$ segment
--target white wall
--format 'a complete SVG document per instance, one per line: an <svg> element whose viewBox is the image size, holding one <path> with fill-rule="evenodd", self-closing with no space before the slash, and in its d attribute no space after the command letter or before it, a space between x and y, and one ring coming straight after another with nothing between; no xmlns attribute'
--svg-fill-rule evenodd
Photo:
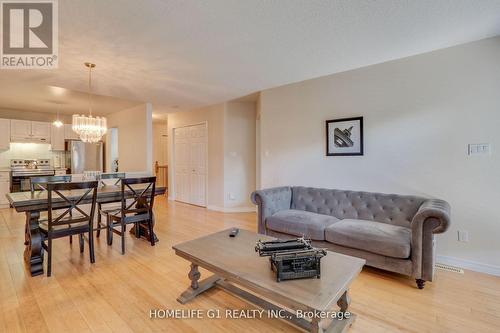
<svg viewBox="0 0 500 333"><path fill-rule="evenodd" d="M490 265L494 268L500 268L500 216L498 207L500 200L500 38L493 38L442 50L268 90L261 93L262 187L298 185L407 194L441 198L450 202L452 209L451 229L437 238L438 254ZM350 116L364 116L365 155L353 157L325 157L325 120ZM493 152L491 156L467 157L467 143L492 143ZM467 230L470 234L470 242L457 242L457 230Z"/></svg>
<svg viewBox="0 0 500 333"><path fill-rule="evenodd" d="M151 103L146 103L145 107L146 121L146 133L144 133L144 137L146 145L145 148L146 162L150 165L144 170L153 174L153 127L152 129L153 124L153 120L152 116L153 112L153 108Z"/></svg>
<svg viewBox="0 0 500 333"><path fill-rule="evenodd" d="M153 122L153 162L158 161L160 165L164 165L168 164L168 144L167 140L168 134L168 124L167 120L159 120Z"/></svg>
<svg viewBox="0 0 500 333"><path fill-rule="evenodd" d="M112 128L108 128L108 132L105 137L106 141L105 145L106 149L106 164L105 168L106 172L114 172L113 163L115 159L119 159L119 151L118 147L119 141L118 143L119 137L118 128L114 127L110 127Z"/></svg>
<svg viewBox="0 0 500 333"><path fill-rule="evenodd" d="M255 189L262 189L261 182L261 145L262 147L261 140L261 124L260 120L261 108L261 103L260 92L258 98L256 102L256 110L255 131L256 135L255 146L256 144L255 151L255 160L256 164L255 173Z"/></svg>
<svg viewBox="0 0 500 333"><path fill-rule="evenodd" d="M153 156L152 151L152 107L149 103L107 115L108 127L110 128L114 127L118 128L118 143L119 171L128 172L152 172L152 160ZM110 150L107 146L106 153L106 161L110 162ZM110 134L108 131L107 138L108 143Z"/></svg>
<svg viewBox="0 0 500 333"><path fill-rule="evenodd" d="M254 207L250 200L250 194L255 190L256 144L256 130L255 126L256 112L256 104L253 102L228 102L226 105L224 123L224 208L247 208Z"/></svg>

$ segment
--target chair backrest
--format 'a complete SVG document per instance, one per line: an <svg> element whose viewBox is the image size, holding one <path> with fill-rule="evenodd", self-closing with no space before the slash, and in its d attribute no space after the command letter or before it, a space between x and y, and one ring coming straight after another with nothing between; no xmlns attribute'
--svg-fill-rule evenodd
<svg viewBox="0 0 500 333"><path fill-rule="evenodd" d="M105 173L100 175L101 184L103 185L107 185L103 182L103 180L108 179L117 179L114 185L118 185L119 182L126 176L125 173Z"/></svg>
<svg viewBox="0 0 500 333"><path fill-rule="evenodd" d="M90 226L93 222L96 204L98 181L89 181L87 182L51 183L47 183L48 211L48 230L51 231L54 226L67 225L76 223L87 222ZM90 213L85 212L81 207L89 204L88 199L91 200L90 204L91 206ZM64 191L74 191L76 190L81 190L80 195L75 196L74 193ZM58 210L58 216L54 217L53 211ZM74 214L75 211L80 214ZM61 210L66 208L66 211Z"/></svg>
<svg viewBox="0 0 500 333"><path fill-rule="evenodd" d="M151 217L154 203L155 191L156 177L143 177L139 178L123 178L121 181L121 211L122 219L126 219L127 215L130 214L138 215L147 214ZM131 202L127 203L126 192L131 192L133 196ZM143 186L136 186L141 185Z"/></svg>
<svg viewBox="0 0 500 333"><path fill-rule="evenodd" d="M33 194L35 190L46 190L46 186L48 183L52 183L61 182L66 183L71 181L71 175L61 175L57 176L48 176L32 177L30 180L30 189Z"/></svg>

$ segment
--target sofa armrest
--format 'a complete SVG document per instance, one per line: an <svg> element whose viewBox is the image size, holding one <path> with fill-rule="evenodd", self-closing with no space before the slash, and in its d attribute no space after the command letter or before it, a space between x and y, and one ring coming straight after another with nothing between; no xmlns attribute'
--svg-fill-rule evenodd
<svg viewBox="0 0 500 333"><path fill-rule="evenodd" d="M436 234L445 232L448 228L450 223L450 205L446 201L438 199L429 199L424 201L413 218L411 223L412 231L417 229L421 230L424 223L428 220L434 219L438 221L437 225L432 228L432 233Z"/></svg>
<svg viewBox="0 0 500 333"><path fill-rule="evenodd" d="M277 212L282 210L286 210L290 209L291 205L291 199L292 193L290 187L275 187L256 191L251 194L251 198L252 202L258 206L258 233L262 234L266 234L266 230L265 221L267 217L271 216Z"/></svg>
<svg viewBox="0 0 500 333"><path fill-rule="evenodd" d="M412 220L411 225L411 233L412 231L411 242L412 252L411 256L413 264L413 274L416 279L421 279L427 281L432 281L434 274L435 249L434 234L445 232L448 228L450 223L450 206L446 201L435 199L428 199L422 203Z"/></svg>

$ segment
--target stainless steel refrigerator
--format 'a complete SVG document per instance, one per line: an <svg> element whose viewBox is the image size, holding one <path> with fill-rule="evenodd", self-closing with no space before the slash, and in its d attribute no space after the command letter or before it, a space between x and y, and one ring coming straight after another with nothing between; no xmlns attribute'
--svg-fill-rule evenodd
<svg viewBox="0 0 500 333"><path fill-rule="evenodd" d="M69 173L72 174L81 174L85 171L103 171L103 142L93 143L87 143L75 140L66 141L65 147L66 149L66 167L70 168Z"/></svg>

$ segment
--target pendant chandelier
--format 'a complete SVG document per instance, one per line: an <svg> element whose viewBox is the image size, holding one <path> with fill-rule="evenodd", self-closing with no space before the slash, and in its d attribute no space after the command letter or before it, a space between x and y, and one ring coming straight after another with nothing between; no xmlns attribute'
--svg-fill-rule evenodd
<svg viewBox="0 0 500 333"><path fill-rule="evenodd" d="M89 114L88 116L76 114L72 116L72 130L75 131L83 142L94 143L98 142L107 131L107 122L105 117L92 117L92 105L91 82L92 69L96 66L95 64L86 62L85 65L89 70L88 88L89 108Z"/></svg>

